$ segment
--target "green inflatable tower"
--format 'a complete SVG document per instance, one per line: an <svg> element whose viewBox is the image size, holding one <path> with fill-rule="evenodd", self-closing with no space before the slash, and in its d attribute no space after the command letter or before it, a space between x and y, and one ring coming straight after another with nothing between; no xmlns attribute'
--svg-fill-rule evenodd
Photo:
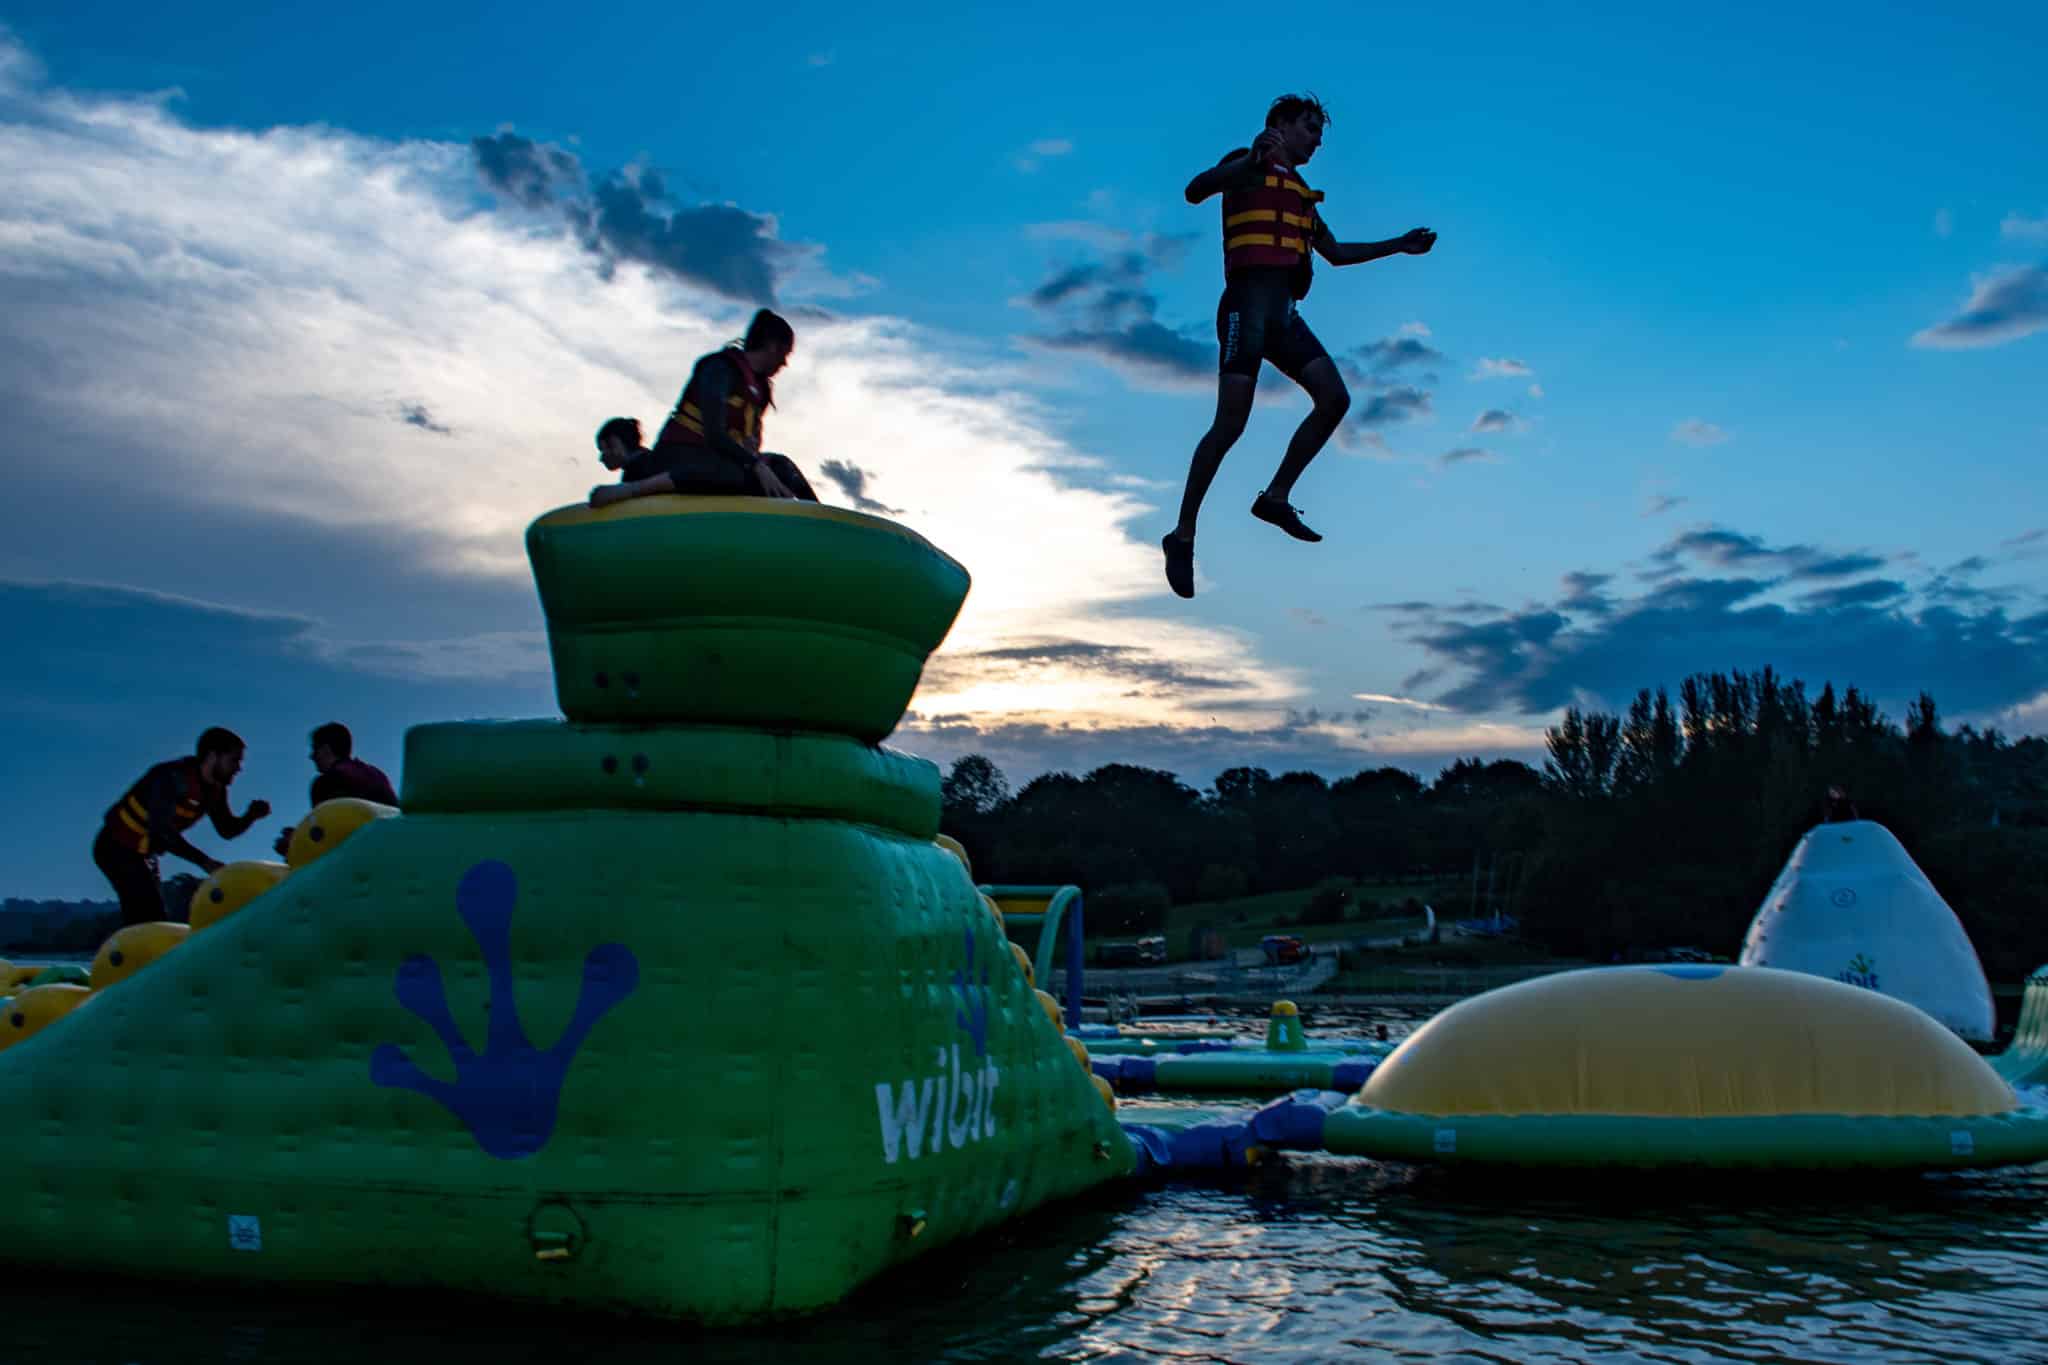
<svg viewBox="0 0 2048 1365"><path fill-rule="evenodd" d="M335 801L310 814L292 839L290 866L233 864L200 888L191 932L109 940L92 985L36 986L11 1002L25 1036L0 1039L0 1082L11 1099L10 1160L0 1166L0 1223L9 1260L34 1267L262 1282L406 1287L733 1322L824 1307L890 1266L1130 1171L1132 1148L1008 948L998 913L937 835L940 781L932 764L877 745L896 723L968 590L964 568L900 525L836 509L768 500L666 497L544 515L527 532L566 720L435 724L407 735L402 812Z"/></svg>

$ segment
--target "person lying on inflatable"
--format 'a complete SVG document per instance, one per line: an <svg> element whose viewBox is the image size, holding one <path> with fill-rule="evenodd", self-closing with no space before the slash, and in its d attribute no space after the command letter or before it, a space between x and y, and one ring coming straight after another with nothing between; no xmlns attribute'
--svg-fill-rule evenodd
<svg viewBox="0 0 2048 1365"><path fill-rule="evenodd" d="M658 473L592 489L589 504L599 508L635 497L664 493L775 497L817 501L817 496L801 471L787 456L760 450L763 414L773 405L772 378L786 365L794 345L794 330L784 318L765 308L756 312L743 341L699 359L650 456ZM621 465L630 475L635 452L620 450Z"/></svg>

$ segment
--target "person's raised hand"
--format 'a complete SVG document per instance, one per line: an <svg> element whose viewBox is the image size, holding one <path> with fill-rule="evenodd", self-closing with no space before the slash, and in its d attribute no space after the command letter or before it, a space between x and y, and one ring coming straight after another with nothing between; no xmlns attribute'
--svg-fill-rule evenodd
<svg viewBox="0 0 2048 1365"><path fill-rule="evenodd" d="M253 821L264 818L271 814L272 808L268 801L260 798L251 802L246 818Z"/></svg>
<svg viewBox="0 0 2048 1365"><path fill-rule="evenodd" d="M620 485L613 484L594 486L589 496L589 505L595 509L606 507L621 498Z"/></svg>
<svg viewBox="0 0 2048 1365"><path fill-rule="evenodd" d="M1437 234L1432 230L1419 227L1410 231L1397 240L1400 252L1411 254L1425 254L1431 250L1437 239Z"/></svg>
<svg viewBox="0 0 2048 1365"><path fill-rule="evenodd" d="M1253 157L1262 163L1282 154L1285 143L1284 135L1278 129L1266 128L1254 140L1251 150Z"/></svg>

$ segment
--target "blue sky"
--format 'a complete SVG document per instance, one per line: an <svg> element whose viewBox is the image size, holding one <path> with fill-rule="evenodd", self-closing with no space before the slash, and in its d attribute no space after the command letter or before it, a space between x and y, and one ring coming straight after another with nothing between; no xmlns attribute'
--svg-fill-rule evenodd
<svg viewBox="0 0 2048 1365"><path fill-rule="evenodd" d="M0 507L0 742L20 766L0 831L0 892L96 893L86 851L97 815L134 773L222 721L253 741L239 795L303 804L305 730L338 716L394 775L405 725L449 716L547 714L552 701L519 529L595 480L588 433L615 411L657 422L691 364L769 296L799 320L799 350L769 432L834 502L888 509L969 564L976 590L894 742L942 761L980 749L1016 776L1118 760L1169 766L1199 784L1234 762L1342 773L1387 762L1426 773L1465 753L1540 758L1541 730L1569 703L1610 707L1694 670L1762 667L1869 688L1895 716L1924 687L1950 716L2019 733L2048 730L2048 160L2039 6L1948 16L1820 6L1647 15L1633 10L1352 10L1260 26L1240 7L740 9L359 6L318 16L223 4L162 8L75 0L0 10L0 453L11 494ZM1303 311L1352 381L1352 417L1296 490L1324 545L1300 546L1244 515L1304 407L1274 372L1204 511L1193 603L1166 594L1155 548L1213 400L1217 212L1181 201L1188 175L1250 138L1273 94L1317 91L1335 116L1310 176L1344 239L1436 228L1437 252L1322 273Z"/></svg>

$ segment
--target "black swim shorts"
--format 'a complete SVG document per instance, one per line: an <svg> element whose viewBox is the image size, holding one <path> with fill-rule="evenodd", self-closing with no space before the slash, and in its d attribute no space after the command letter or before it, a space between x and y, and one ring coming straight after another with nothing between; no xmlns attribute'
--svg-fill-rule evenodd
<svg viewBox="0 0 2048 1365"><path fill-rule="evenodd" d="M1308 364L1329 354L1299 314L1292 288L1292 271L1282 268L1242 270L1231 276L1218 304L1217 331L1220 350L1220 372L1256 379L1262 359L1273 363L1282 373L1299 383Z"/></svg>

